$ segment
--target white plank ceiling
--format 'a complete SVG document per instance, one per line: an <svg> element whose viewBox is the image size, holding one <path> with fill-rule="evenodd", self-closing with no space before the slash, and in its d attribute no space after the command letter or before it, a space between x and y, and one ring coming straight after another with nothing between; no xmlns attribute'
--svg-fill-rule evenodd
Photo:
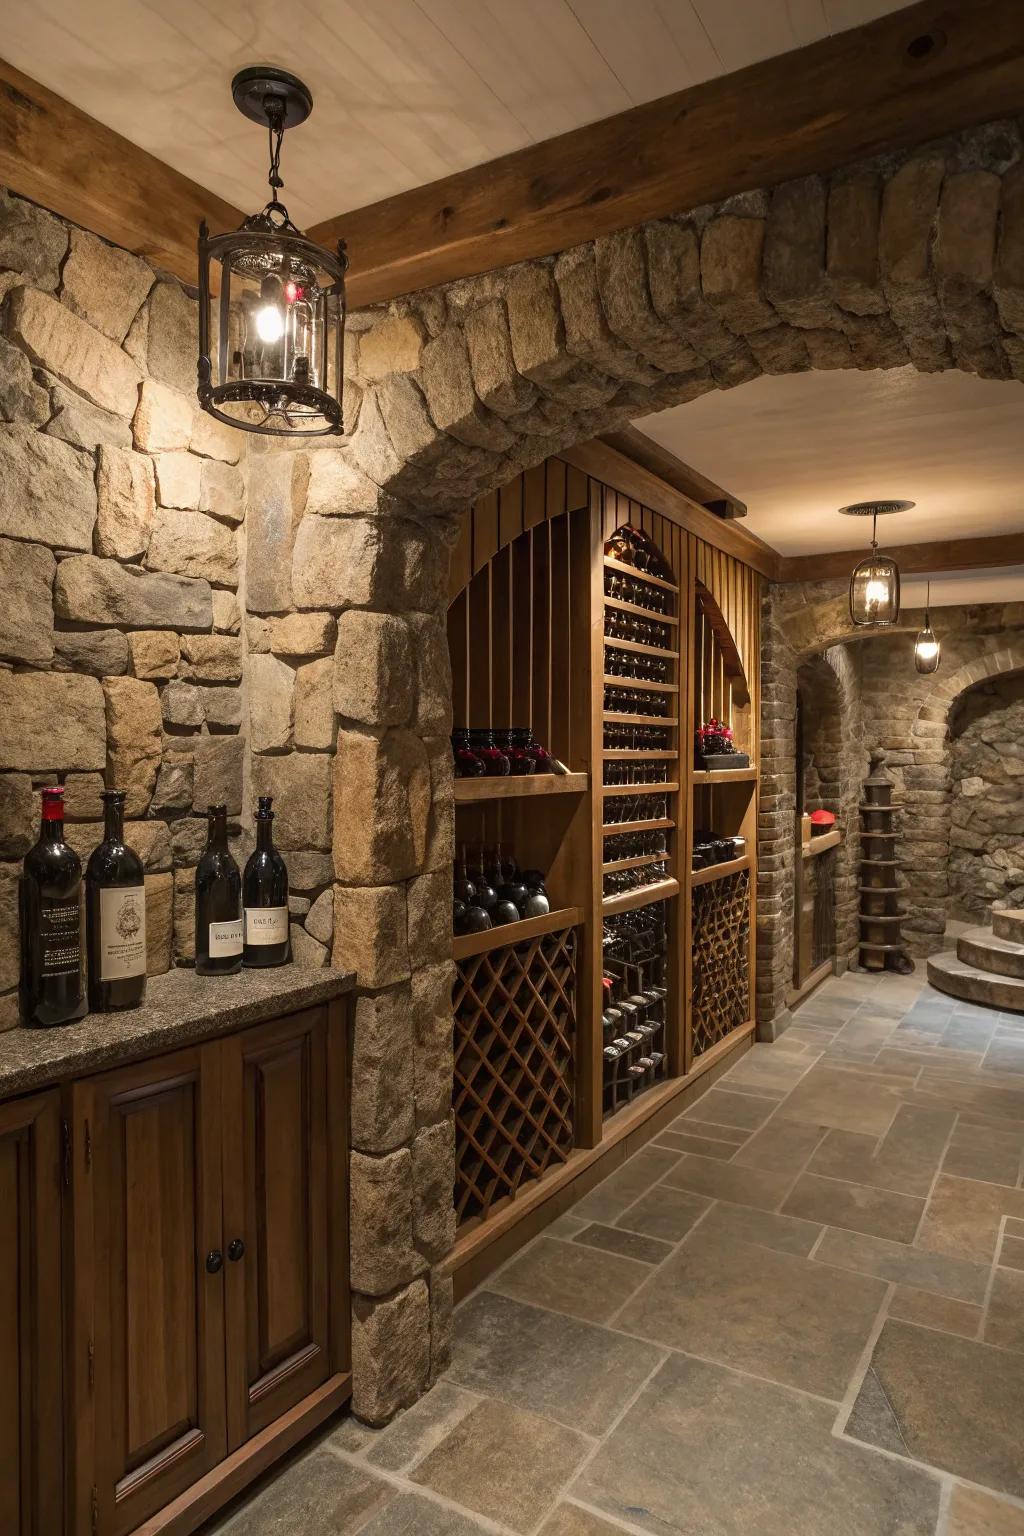
<svg viewBox="0 0 1024 1536"><path fill-rule="evenodd" d="M879 519L879 542L901 544L1019 533L1024 560L1024 386L1020 382L984 380L956 370L930 375L906 368L875 371L819 371L761 378L732 390L711 392L688 404L635 421L638 429L730 491L749 506L744 526L785 555L805 555L869 545L870 523L838 514L837 508L858 501L891 497L916 501L912 511ZM1024 598L1019 576L1015 596Z"/></svg>
<svg viewBox="0 0 1024 1536"><path fill-rule="evenodd" d="M9 62L145 149L246 211L261 205L265 187L265 136L235 112L228 87L235 70L253 63L274 62L302 76L314 92L315 108L311 121L287 137L284 157L285 197L293 216L304 225L396 194L660 96L770 57L902 8L895 0L305 0L299 5L277 0L12 0L5 9L0 51Z"/></svg>

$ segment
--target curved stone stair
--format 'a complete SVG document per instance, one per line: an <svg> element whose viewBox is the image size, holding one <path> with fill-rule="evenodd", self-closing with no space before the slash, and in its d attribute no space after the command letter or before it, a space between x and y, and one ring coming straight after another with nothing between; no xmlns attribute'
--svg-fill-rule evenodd
<svg viewBox="0 0 1024 1536"><path fill-rule="evenodd" d="M977 1005L1024 1013L1024 909L993 909L993 927L969 929L958 938L956 950L943 952L927 959L927 972L930 983L941 991Z"/></svg>

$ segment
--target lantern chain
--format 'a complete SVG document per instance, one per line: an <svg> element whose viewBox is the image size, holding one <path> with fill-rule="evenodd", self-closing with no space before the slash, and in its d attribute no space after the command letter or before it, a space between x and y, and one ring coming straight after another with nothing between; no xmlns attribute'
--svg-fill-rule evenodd
<svg viewBox="0 0 1024 1536"><path fill-rule="evenodd" d="M280 175L280 161L285 125L285 109L283 103L279 97L269 95L263 100L268 122L270 164L268 180L274 196L272 201L277 202L276 193L285 186Z"/></svg>

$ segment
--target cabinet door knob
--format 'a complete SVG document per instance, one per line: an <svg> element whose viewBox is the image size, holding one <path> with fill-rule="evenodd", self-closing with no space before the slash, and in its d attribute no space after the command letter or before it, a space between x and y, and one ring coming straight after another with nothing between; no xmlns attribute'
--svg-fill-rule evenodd
<svg viewBox="0 0 1024 1536"><path fill-rule="evenodd" d="M217 1273L223 1267L223 1254L218 1250L212 1250L207 1254L205 1265L207 1272L212 1275Z"/></svg>
<svg viewBox="0 0 1024 1536"><path fill-rule="evenodd" d="M240 1260L244 1255L245 1251L245 1242L240 1238L235 1238L230 1242L227 1252L229 1260L236 1262Z"/></svg>

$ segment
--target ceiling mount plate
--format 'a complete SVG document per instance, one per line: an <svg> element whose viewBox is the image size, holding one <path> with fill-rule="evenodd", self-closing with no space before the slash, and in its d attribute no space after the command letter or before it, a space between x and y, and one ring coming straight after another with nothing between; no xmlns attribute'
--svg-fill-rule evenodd
<svg viewBox="0 0 1024 1536"><path fill-rule="evenodd" d="M272 65L246 67L237 73L232 82L232 96L236 106L247 118L265 127L268 122L266 105L267 98L274 98L284 103L283 127L290 128L299 125L309 117L313 107L313 97L307 86L297 77Z"/></svg>
<svg viewBox="0 0 1024 1536"><path fill-rule="evenodd" d="M871 517L903 512L911 509L917 504L912 500L884 499L883 500L859 502L839 508L839 512L844 515L860 517Z"/></svg>

